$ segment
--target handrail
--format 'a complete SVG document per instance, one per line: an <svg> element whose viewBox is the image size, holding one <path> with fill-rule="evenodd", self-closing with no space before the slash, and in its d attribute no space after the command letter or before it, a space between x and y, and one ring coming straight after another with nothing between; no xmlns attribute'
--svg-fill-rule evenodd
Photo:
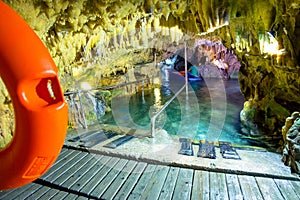
<svg viewBox="0 0 300 200"><path fill-rule="evenodd" d="M151 122L151 137L154 137L155 131L155 123L156 119L169 104L181 93L183 89L187 87L187 83L185 83L180 89L180 90L176 92L174 96L166 102L160 110L153 116L152 115Z"/></svg>
<svg viewBox="0 0 300 200"><path fill-rule="evenodd" d="M68 95L74 94L79 92L78 91L82 92L86 92L94 90L105 90L117 88L123 87L129 85L138 83L142 82L142 84L145 80L149 80L154 77L153 76L149 77L142 79L130 82L122 83L115 85L109 86L105 86L94 88L93 88L86 90L69 91L64 93L65 96Z"/></svg>
<svg viewBox="0 0 300 200"><path fill-rule="evenodd" d="M151 122L151 137L154 137L155 131L155 123L156 119L167 106L181 93L184 88L186 88L186 96L188 99L188 83L187 66L187 57L186 46L186 42L184 43L185 65L185 83L179 91L177 91L173 97L165 103L163 107L153 116L152 115Z"/></svg>
<svg viewBox="0 0 300 200"><path fill-rule="evenodd" d="M149 81L154 78L153 74L152 76L141 79L135 81L123 83L115 85L110 86L106 86L84 90L69 91L64 93L64 96L69 96L71 101L74 101L73 96L75 93L78 97L81 111L80 113L83 121L82 124L82 125L84 129L87 129L87 123L84 110L84 107L82 103L81 97L81 93L90 93L90 91L95 90L106 90L110 89L119 88L129 85L135 84L138 83L142 83L142 86L144 90L145 81Z"/></svg>

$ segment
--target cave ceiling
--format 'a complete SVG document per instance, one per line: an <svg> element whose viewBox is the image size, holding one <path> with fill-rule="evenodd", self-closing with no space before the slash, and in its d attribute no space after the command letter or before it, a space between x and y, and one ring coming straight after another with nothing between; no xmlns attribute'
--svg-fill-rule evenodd
<svg viewBox="0 0 300 200"><path fill-rule="evenodd" d="M145 45L151 40L157 43L163 43L163 36L170 35L171 40L178 41L184 35L196 37L205 37L218 36L227 48L232 49L241 57L245 55L262 56L265 41L270 39L266 36L267 31L273 34L278 44L277 50L283 50L285 55L284 64L293 67L298 65L299 61L300 41L296 39L300 34L299 1L270 0L266 1L254 0L250 1L244 0L190 0L186 1L178 0L169 1L159 0L144 1L140 0L130 1L100 1L92 0L64 1L60 0L50 1L43 0L27 1L12 1L6 0L32 27L48 47L59 68L65 68L66 64L77 68L79 61L88 60L92 50L96 46L101 46L102 56L106 56L107 51L115 48L119 49L133 47L135 42L141 43ZM279 54L277 51L270 54ZM163 44L155 44L158 46Z"/></svg>

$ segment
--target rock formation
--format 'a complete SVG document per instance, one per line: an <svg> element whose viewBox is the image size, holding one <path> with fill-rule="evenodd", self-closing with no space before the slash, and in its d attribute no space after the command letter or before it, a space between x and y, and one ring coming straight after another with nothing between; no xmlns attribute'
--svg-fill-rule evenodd
<svg viewBox="0 0 300 200"><path fill-rule="evenodd" d="M298 112L294 112L291 116L286 119L285 125L282 129L282 133L284 138L285 144L285 148L284 148L282 160L285 164L286 165L291 167L291 171L300 174L300 113Z"/></svg>
<svg viewBox="0 0 300 200"><path fill-rule="evenodd" d="M94 85L100 85L104 77L113 76L119 73L124 73L138 63L143 63L153 61L154 49L165 50L167 45L171 43L179 45L184 41L188 42L188 47L193 48L196 40L218 38L227 49L236 55L240 63L239 78L240 88L246 99L245 106L242 112L244 134L250 137L256 137L264 141L271 147L278 147L282 144L281 126L289 115L300 108L300 80L299 76L300 48L300 16L300 4L298 0L268 0L264 1L258 0L249 1L245 0L176 0L172 1L162 0L137 1L129 0L103 0L99 1L93 0L70 1L56 0L52 1L46 0L25 1L21 0L3 0L25 19L46 45L59 68L62 83L65 90L74 88L82 78L87 79ZM5 95L1 100L1 104L10 97ZM1 115L6 111L1 108ZM162 57L163 53L158 55Z"/></svg>

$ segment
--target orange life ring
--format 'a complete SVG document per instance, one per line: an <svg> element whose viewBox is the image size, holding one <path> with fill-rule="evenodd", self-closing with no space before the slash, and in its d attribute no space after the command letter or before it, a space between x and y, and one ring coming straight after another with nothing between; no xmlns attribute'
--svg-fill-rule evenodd
<svg viewBox="0 0 300 200"><path fill-rule="evenodd" d="M55 161L62 147L66 135L68 115L68 111L59 82L57 75L57 69L48 51L39 38L24 20L8 6L0 0L0 75L11 97L15 113L15 127L13 139L10 144L0 151L0 190L4 190L19 187L28 183L36 179L46 172Z"/></svg>

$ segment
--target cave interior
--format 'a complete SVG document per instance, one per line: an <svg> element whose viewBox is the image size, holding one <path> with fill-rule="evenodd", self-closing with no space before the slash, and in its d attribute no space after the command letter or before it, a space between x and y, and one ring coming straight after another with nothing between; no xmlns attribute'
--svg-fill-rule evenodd
<svg viewBox="0 0 300 200"><path fill-rule="evenodd" d="M292 114L300 110L300 81L299 77L300 47L300 6L299 0L268 0L264 1L256 0L186 0L151 0L147 1L137 0L111 0L84 0L56 1L42 0L29 1L15 0L3 0L10 6L27 22L45 44L54 60L59 70L60 81L65 92L75 90L79 83L84 80L94 87L113 84L116 79L138 65L167 59L169 52L177 53L182 55L185 43L187 47L187 60L194 65L203 66L208 62L213 64L221 79L228 79L232 76L238 79L240 90L245 99L244 106L241 112L241 124L245 136L265 143L271 148L281 152L287 143L286 135L293 122L299 120L299 114ZM1 83L0 90L2 94L0 98L1 128L1 140L7 140L13 135L12 108L5 86Z"/></svg>

